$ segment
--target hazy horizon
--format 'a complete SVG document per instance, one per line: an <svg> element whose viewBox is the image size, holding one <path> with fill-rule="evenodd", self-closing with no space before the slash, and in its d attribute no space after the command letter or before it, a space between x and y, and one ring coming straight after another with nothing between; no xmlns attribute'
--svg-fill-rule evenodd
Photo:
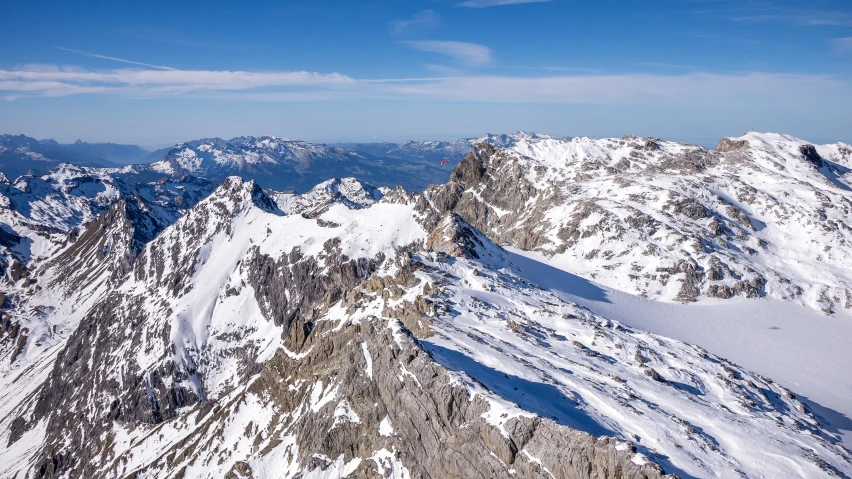
<svg viewBox="0 0 852 479"><path fill-rule="evenodd" d="M158 143L148 144L129 141L93 140L84 138L40 137L25 133L11 132L0 132L0 134L22 135L41 140L54 140L61 144L72 144L79 140L86 143L95 144L111 143L136 146L151 152L186 142L208 138L218 138L226 140L243 136L252 136L257 137L270 136L330 145L350 143L394 143L398 144L408 141L444 141L451 142L459 139L483 137L487 134L509 134L520 130L486 132L479 134L460 135L437 138L431 137L388 139L383 140L377 139L333 140L322 140L299 138L286 135L272 133L266 134L240 134L221 136L214 136L208 135L195 138L185 138L166 143ZM702 146L710 149L714 148L721 139L727 137L737 137L748 132L744 131L721 136L717 138L691 139L664 137L657 135L646 135L666 140ZM523 131L560 137L588 137L597 139L606 138L620 138L631 133L595 137L590 135L557 134L545 131L535 131L527 129L519 129ZM848 143L852 142L842 139L810 138L801 138L815 144ZM760 132L764 133L779 133L790 134L785 132Z"/></svg>

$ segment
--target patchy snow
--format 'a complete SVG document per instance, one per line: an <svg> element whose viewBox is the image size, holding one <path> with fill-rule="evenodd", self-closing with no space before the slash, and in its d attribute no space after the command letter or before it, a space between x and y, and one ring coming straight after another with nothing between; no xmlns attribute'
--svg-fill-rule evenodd
<svg viewBox="0 0 852 479"><path fill-rule="evenodd" d="M378 432L380 436L391 437L394 433L394 431L390 421L390 419L387 415L381 422L379 427Z"/></svg>
<svg viewBox="0 0 852 479"><path fill-rule="evenodd" d="M489 170L489 178L511 178L517 170L534 188L528 203L510 215L505 209L483 202L484 191L474 188L464 193L488 208L495 235L512 235L520 229L530 232L536 249L571 267L572 271L612 288L654 299L683 301L693 297L769 296L808 305L829 314L852 306L852 235L846 221L852 209L852 147L842 144L816 145L785 135L752 133L730 141L742 141L748 148L721 153L693 145L629 136L622 139L519 139ZM523 223L534 214L538 215L534 223Z"/></svg>
<svg viewBox="0 0 852 479"><path fill-rule="evenodd" d="M345 400L341 400L336 406L333 415L333 423L330 429L333 429L342 424L348 422L359 424L362 422L359 416L352 408L351 404Z"/></svg>
<svg viewBox="0 0 852 479"><path fill-rule="evenodd" d="M533 456L525 449L520 452L526 459L531 462L536 464L546 473L553 479L557 479L555 475L545 466L540 459Z"/></svg>
<svg viewBox="0 0 852 479"><path fill-rule="evenodd" d="M360 458L355 458L347 462L344 460L344 456L341 455L333 461L329 461L329 465L325 470L317 469L310 470L303 473L303 479L328 479L349 477L358 467L363 460Z"/></svg>
<svg viewBox="0 0 852 479"><path fill-rule="evenodd" d="M373 378L373 368L372 357L368 348L365 343L361 343L362 349L367 365L365 372L371 380Z"/></svg>
<svg viewBox="0 0 852 479"><path fill-rule="evenodd" d="M314 384L310 399L310 408L313 412L317 412L327 404L334 400L337 395L339 386L332 383L327 386L328 387L323 388L323 382L320 380Z"/></svg>
<svg viewBox="0 0 852 479"><path fill-rule="evenodd" d="M390 451L386 449L381 449L374 452L370 459L376 463L376 471L381 477L389 479L411 479L411 475L409 471L403 464L394 451Z"/></svg>

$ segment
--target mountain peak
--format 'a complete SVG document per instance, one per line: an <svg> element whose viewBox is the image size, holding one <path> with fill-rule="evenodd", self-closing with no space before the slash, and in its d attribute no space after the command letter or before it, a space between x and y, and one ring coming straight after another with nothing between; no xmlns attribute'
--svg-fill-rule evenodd
<svg viewBox="0 0 852 479"><path fill-rule="evenodd" d="M246 180L238 176L232 176L225 179L213 192L210 196L210 200L225 200L239 208L245 205L252 205L265 211L280 214L281 212L273 199L269 197L260 185L254 180Z"/></svg>
<svg viewBox="0 0 852 479"><path fill-rule="evenodd" d="M443 218L429 235L426 241L425 246L427 251L445 254L454 257L461 257L469 259L480 259L487 256L493 256L493 251L501 249L481 233L466 222L458 214L450 213Z"/></svg>

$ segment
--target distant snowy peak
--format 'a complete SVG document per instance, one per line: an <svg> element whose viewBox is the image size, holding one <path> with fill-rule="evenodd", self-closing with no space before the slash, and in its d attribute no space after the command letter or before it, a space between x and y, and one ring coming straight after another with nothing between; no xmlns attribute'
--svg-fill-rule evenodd
<svg viewBox="0 0 852 479"><path fill-rule="evenodd" d="M726 143L729 149L733 149L737 145L751 149L763 155L775 158L798 159L804 158L819 167L820 159L837 163L844 167L852 167L852 145L839 142L831 144L813 144L807 141L786 134L750 132L736 138L726 138L719 144Z"/></svg>
<svg viewBox="0 0 852 479"><path fill-rule="evenodd" d="M352 209L359 209L367 207L382 199L383 195L381 190L369 184L354 178L336 178L323 182L304 194L286 193L275 193L274 197L279 208L287 214L300 214L307 217L314 217L326 211L331 204L340 203Z"/></svg>
<svg viewBox="0 0 852 479"><path fill-rule="evenodd" d="M379 186L390 187L401 185L409 191L422 191L427 185L445 182L453 165L470 152L474 145L484 142L499 147L511 147L520 141L533 142L557 139L551 136L519 131L512 134L490 134L475 138L465 138L454 141L409 141L401 144L381 143L326 145L272 136L243 136L230 139L210 138L180 143L149 167L153 170L168 175L192 174L218 180L231 175L237 175L258 180L265 186L280 190L294 189L301 192L331 177L357 176ZM449 160L450 165L442 164L443 159Z"/></svg>
<svg viewBox="0 0 852 479"><path fill-rule="evenodd" d="M22 135L0 135L0 169L8 178L14 178L32 172L42 173L51 168L61 163L72 163L84 166L106 167L115 165L94 152L78 145L65 145L52 140L40 140Z"/></svg>
<svg viewBox="0 0 852 479"><path fill-rule="evenodd" d="M538 134L534 132L527 132L522 130L518 130L510 134L493 134L489 133L482 137L475 139L467 139L475 143L487 143L497 147L510 147L521 141L534 142L542 140L570 140L572 137L559 137L543 134Z"/></svg>
<svg viewBox="0 0 852 479"><path fill-rule="evenodd" d="M229 170L234 173L261 168L265 165L274 166L287 166L298 170L310 167L313 162L322 160L345 161L354 157L361 157L355 153L334 147L301 141L269 136L263 137L252 137L248 136L224 140L217 138L198 140L177 145L161 160L155 163L158 169L165 171L180 169L193 173Z"/></svg>
<svg viewBox="0 0 852 479"><path fill-rule="evenodd" d="M519 141L535 142L547 139L567 139L538 134L519 130L511 134L493 134L489 133L480 137L472 137L459 139L451 142L445 141L418 141L410 140L398 145L390 144L386 149L385 155L406 159L413 159L432 160L440 158L445 158L454 162L458 161L470 152L475 144L486 143L496 147L507 148L514 146ZM381 146L375 143L376 147Z"/></svg>

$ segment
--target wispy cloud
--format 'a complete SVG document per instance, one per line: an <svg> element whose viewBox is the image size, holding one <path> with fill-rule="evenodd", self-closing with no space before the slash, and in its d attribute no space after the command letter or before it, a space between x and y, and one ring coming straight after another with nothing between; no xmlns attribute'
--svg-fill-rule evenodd
<svg viewBox="0 0 852 479"><path fill-rule="evenodd" d="M470 102L511 102L565 104L593 104L718 107L726 105L738 108L749 106L783 107L825 105L838 106L839 102L852 108L852 86L846 81L827 76L767 73L729 74L690 73L686 74L558 74L551 76L464 75L459 71L444 71L442 76L427 78L355 78L338 73L213 71L191 70L123 69L96 72L74 68L37 65L30 65L14 70L0 70L0 94L7 100L24 100L29 97L58 97L74 95L90 95L131 98L193 97L253 101L306 101L360 99L434 100Z"/></svg>
<svg viewBox="0 0 852 479"><path fill-rule="evenodd" d="M786 107L806 97L819 104L819 99L838 98L852 93L849 84L828 77L757 73L738 75L696 74L681 75L622 74L618 75L574 75L531 78L527 77L466 77L444 78L398 85L394 90L398 94L447 100L493 102L636 104L666 105L671 104L696 105L735 105L783 102Z"/></svg>
<svg viewBox="0 0 852 479"><path fill-rule="evenodd" d="M407 45L418 50L435 53L447 56L470 65L484 65L490 63L492 56L491 50L486 46L473 43L453 41L438 41L431 40L427 41L411 41L403 42Z"/></svg>
<svg viewBox="0 0 852 479"><path fill-rule="evenodd" d="M83 51L59 46L57 48L66 51L80 54L91 57L109 60L124 63L130 64L163 70L175 70L174 68L166 66L156 65L145 63L114 57L93 53Z"/></svg>
<svg viewBox="0 0 852 479"><path fill-rule="evenodd" d="M843 38L839 38L831 40L831 42L834 48L835 52L840 53L848 53L852 52L852 37L847 37Z"/></svg>
<svg viewBox="0 0 852 479"><path fill-rule="evenodd" d="M736 16L732 18L733 21L749 23L780 23L804 26L852 26L852 15L836 12L826 12L822 13L816 12L800 12L791 14L770 14L748 15Z"/></svg>
<svg viewBox="0 0 852 479"><path fill-rule="evenodd" d="M552 0L469 0L456 4L459 6L474 8L484 8L498 6L518 4L548 2Z"/></svg>
<svg viewBox="0 0 852 479"><path fill-rule="evenodd" d="M565 73L567 72L591 74L603 72L601 70L596 68L580 67L556 66L552 65L496 65L488 67L490 68L498 70L521 70L557 72L561 72Z"/></svg>
<svg viewBox="0 0 852 479"><path fill-rule="evenodd" d="M424 30L434 28L441 24L441 16L432 10L424 10L415 14L412 18L405 20L397 20L390 22L391 32L394 35L402 35L414 30Z"/></svg>
<svg viewBox="0 0 852 479"><path fill-rule="evenodd" d="M737 0L691 0L694 5L706 5L706 7L697 9L691 13L743 23L771 23L801 26L852 26L852 12L820 8L819 2L801 2L783 5L776 1L758 0L749 1Z"/></svg>
<svg viewBox="0 0 852 479"><path fill-rule="evenodd" d="M690 65L685 65L668 63L652 62L636 62L635 65L644 66L664 68L674 69L695 70L699 70L701 67Z"/></svg>
<svg viewBox="0 0 852 479"><path fill-rule="evenodd" d="M243 91L265 88L282 88L303 89L318 88L327 89L344 88L356 84L354 79L337 73L325 74L306 72L265 72L135 69L125 69L95 72L74 68L31 65L15 70L0 70L0 91L53 97L87 93L109 93L130 97L162 97L193 93Z"/></svg>

